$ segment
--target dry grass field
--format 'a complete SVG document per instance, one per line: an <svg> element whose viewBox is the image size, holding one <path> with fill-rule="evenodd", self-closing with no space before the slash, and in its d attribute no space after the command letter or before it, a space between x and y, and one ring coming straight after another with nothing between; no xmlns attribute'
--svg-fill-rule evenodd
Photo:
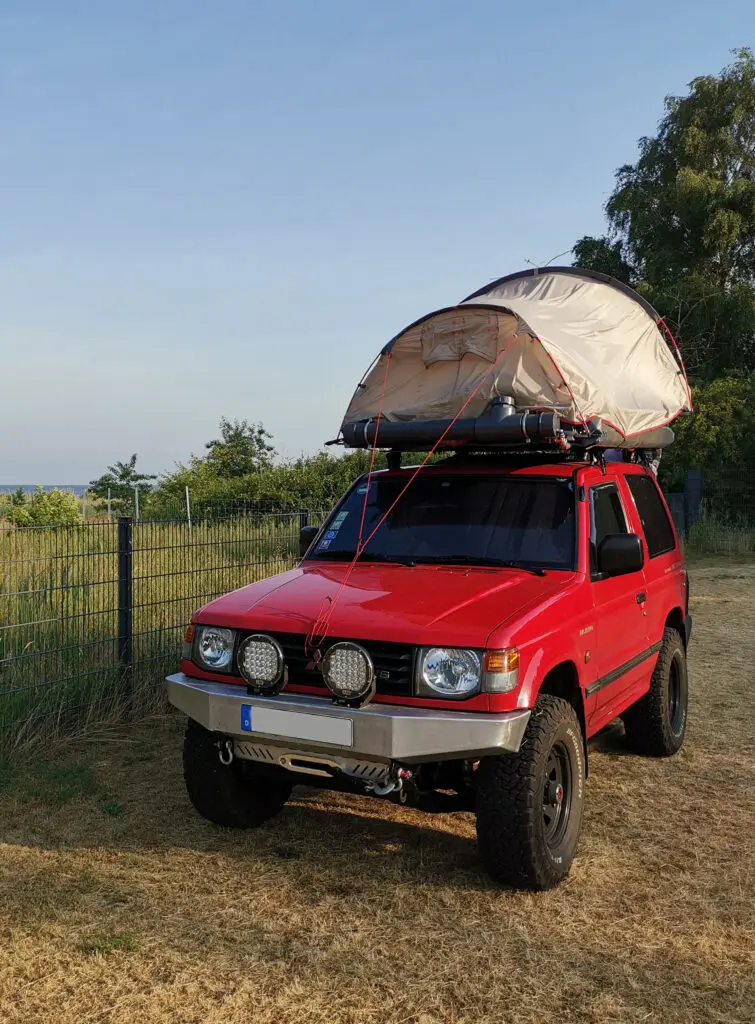
<svg viewBox="0 0 755 1024"><path fill-rule="evenodd" d="M562 1022L741 1022L755 1020L755 875L752 850L755 833L755 566L701 565L693 574L692 702L688 743L679 756L663 763L626 755L617 730L597 740L592 751L583 837L572 875L557 891L535 895L496 889L478 874L471 814L426 816L379 801L300 791L278 819L256 833L226 834L197 819L186 801L180 775L180 721L169 716L68 743L0 779L0 1018L5 1024L119 1022L126 1024L292 1024L296 1022L391 1024Z"/></svg>

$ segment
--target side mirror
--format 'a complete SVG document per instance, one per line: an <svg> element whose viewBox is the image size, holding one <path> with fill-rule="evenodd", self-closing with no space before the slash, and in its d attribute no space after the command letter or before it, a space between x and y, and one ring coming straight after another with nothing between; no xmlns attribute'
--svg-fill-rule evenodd
<svg viewBox="0 0 755 1024"><path fill-rule="evenodd" d="M312 542L319 532L319 526L307 526L301 527L299 538L299 553L300 557L304 557Z"/></svg>
<svg viewBox="0 0 755 1024"><path fill-rule="evenodd" d="M641 538L635 534L612 534L606 536L600 544L597 555L597 568L600 573L610 577L617 576L640 571L644 564L644 556Z"/></svg>

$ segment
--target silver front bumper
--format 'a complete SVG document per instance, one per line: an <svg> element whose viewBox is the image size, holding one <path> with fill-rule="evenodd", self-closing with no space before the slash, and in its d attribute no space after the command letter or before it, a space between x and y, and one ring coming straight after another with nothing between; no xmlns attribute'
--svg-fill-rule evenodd
<svg viewBox="0 0 755 1024"><path fill-rule="evenodd" d="M179 673L167 677L168 698L173 705L207 729L233 739L240 757L257 742L289 751L314 752L339 762L338 755L375 762L389 763L393 761L407 764L450 759L466 759L518 751L530 716L529 709L497 714L448 711L382 704L372 704L359 709L340 707L323 698L297 694L283 694L273 697L249 697L243 686L203 681Z"/></svg>

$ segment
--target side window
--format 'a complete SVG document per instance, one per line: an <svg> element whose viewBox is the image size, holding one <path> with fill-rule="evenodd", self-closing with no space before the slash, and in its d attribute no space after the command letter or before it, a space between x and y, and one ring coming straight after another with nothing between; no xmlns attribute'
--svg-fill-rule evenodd
<svg viewBox="0 0 755 1024"><path fill-rule="evenodd" d="M628 533L626 520L620 498L616 485L611 483L592 488L590 493L591 511L590 558L590 570L593 575L597 572L597 552L600 544L606 535L621 533Z"/></svg>
<svg viewBox="0 0 755 1024"><path fill-rule="evenodd" d="M626 481L635 502L647 544L649 557L652 558L675 549L675 539L672 527L663 501L654 482L648 475L627 475Z"/></svg>

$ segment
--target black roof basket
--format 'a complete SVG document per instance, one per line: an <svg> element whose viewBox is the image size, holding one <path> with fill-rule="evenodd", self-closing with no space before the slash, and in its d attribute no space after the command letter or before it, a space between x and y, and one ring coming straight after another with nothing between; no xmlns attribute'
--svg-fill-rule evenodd
<svg viewBox="0 0 755 1024"><path fill-rule="evenodd" d="M483 416L453 420L424 420L396 421L367 419L344 425L339 442L349 448L368 449L373 447L377 438L377 447L398 452L465 449L478 451L532 453L536 451L556 455L619 447L632 450L664 448L673 440L673 432L668 428L659 428L637 436L634 440L622 438L613 431L605 431L601 420L593 419L584 424L567 423L553 410L517 410L513 398L507 396L495 398Z"/></svg>

